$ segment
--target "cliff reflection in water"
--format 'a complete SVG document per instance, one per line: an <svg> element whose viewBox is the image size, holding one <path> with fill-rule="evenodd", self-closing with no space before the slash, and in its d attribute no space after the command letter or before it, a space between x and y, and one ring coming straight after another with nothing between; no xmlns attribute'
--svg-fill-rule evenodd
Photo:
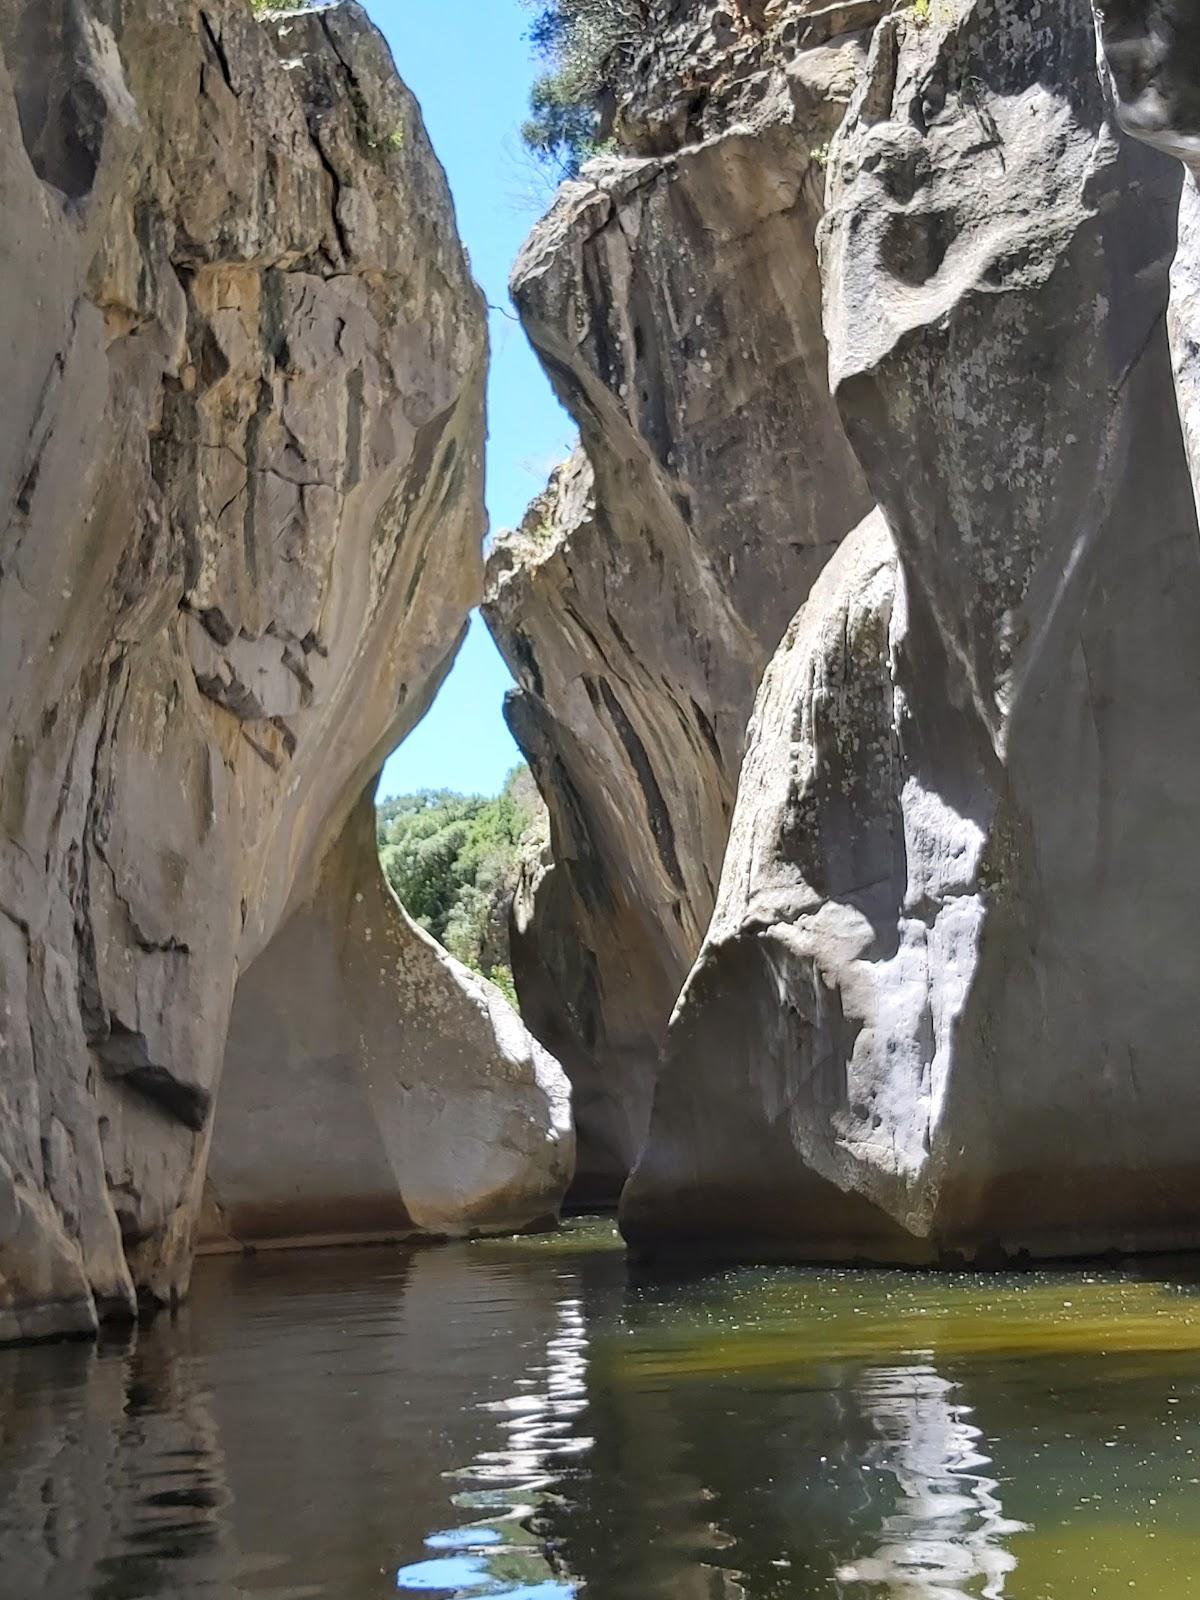
<svg viewBox="0 0 1200 1600"><path fill-rule="evenodd" d="M1199 1304L1176 1264L1170 1281L1081 1273L998 1279L857 1272L735 1271L680 1281L628 1278L609 1224L578 1224L560 1235L402 1253L368 1250L203 1263L191 1306L121 1344L0 1351L0 1597L4 1600L317 1600L412 1595L511 1600L876 1600L1063 1600L1137 1590L1163 1600L1200 1595Z"/></svg>
<svg viewBox="0 0 1200 1600"><path fill-rule="evenodd" d="M869 1448L864 1466L894 1483L891 1509L880 1517L880 1543L871 1555L843 1565L835 1576L844 1584L884 1585L893 1594L934 1597L979 1594L986 1600L1001 1600L1017 1560L1008 1541L1026 1525L1004 1517L997 1480L987 1475L991 1459L980 1450L982 1432L969 1421L970 1408L955 1402L955 1387L930 1366L914 1365L865 1371L857 1387L863 1408L878 1430L878 1442Z"/></svg>
<svg viewBox="0 0 1200 1600"><path fill-rule="evenodd" d="M478 1451L474 1463L446 1476L472 1486L452 1495L453 1506L474 1518L424 1540L431 1558L402 1567L395 1583L400 1591L504 1594L530 1600L570 1600L577 1592L575 1583L557 1578L535 1530L538 1513L546 1506L565 1465L586 1452L594 1442L576 1428L576 1420L586 1409L586 1331L579 1300L565 1299L557 1306L558 1326L545 1345L545 1356L516 1381L511 1396L479 1402L479 1410L495 1415L502 1445Z"/></svg>

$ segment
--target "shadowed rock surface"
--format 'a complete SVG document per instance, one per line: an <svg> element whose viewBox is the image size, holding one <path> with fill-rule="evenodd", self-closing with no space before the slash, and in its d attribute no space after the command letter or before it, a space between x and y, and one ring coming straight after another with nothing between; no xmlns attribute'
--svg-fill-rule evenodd
<svg viewBox="0 0 1200 1600"><path fill-rule="evenodd" d="M168 1301L184 1290L234 985L329 877L324 864L389 751L423 711L450 662L481 581L484 311L456 236L446 182L381 39L354 3L260 23L240 0L0 0L0 282L0 341L7 402L0 448L0 1112L0 1338L91 1330L99 1313L131 1313L136 1296ZM405 1029L403 1055L460 1086L474 1065L482 1084L519 1079L518 1102L532 1107L542 1066L474 985L455 1003L478 1018L438 1049ZM565 1150L556 1094L543 1096L536 1210L544 1210ZM377 1001L347 1050L373 1062L401 1051L400 1026ZM254 986L258 1005L285 1010L297 979L276 961ZM336 859L355 882L376 873L373 840L358 829ZM510 1181L513 1151L505 1152L463 1201L466 1216ZM442 995L460 975L423 942L409 960ZM431 1200L405 1175L403 1212L447 1221L444 1187ZM391 940L396 909L373 893L370 932ZM278 1191L269 1144L260 1150L262 1189L255 1202ZM287 1061L258 1057L261 1096ZM513 1222L529 1215L529 1192L513 1179ZM337 1200L338 1174L325 1170L324 1196Z"/></svg>
<svg viewBox="0 0 1200 1600"><path fill-rule="evenodd" d="M616 114L627 157L598 159L565 188L518 258L512 286L523 323L560 397L579 424L584 454L562 468L519 532L499 541L490 561L485 615L520 686L510 717L552 813L553 876L529 887L513 963L526 1021L547 1046L562 1052L577 1098L581 1199L613 1200L644 1139L657 1054L671 1010L711 915L754 689L791 616L842 537L872 503L829 398L815 241L824 183L823 152L850 96L879 4L846 4L818 17L809 5L774 6L772 31L764 36L715 5L658 8Z"/></svg>
<svg viewBox="0 0 1200 1600"><path fill-rule="evenodd" d="M1093 0L1105 56L1112 76L1120 122L1127 131L1186 162L1195 171L1200 164L1200 13L1190 0Z"/></svg>
<svg viewBox="0 0 1200 1600"><path fill-rule="evenodd" d="M623 1200L623 1227L638 1246L915 1260L1187 1246L1200 1236L1193 1044L1197 1023L1193 856L1198 822L1200 542L1174 394L1165 318L1180 169L1115 133L1098 75L1091 13L1073 0L1024 7L958 0L921 19L901 12L879 23L863 83L832 149L823 256L832 381L845 424L884 516L862 527L821 581L762 687L714 924L670 1030L649 1142Z"/></svg>
<svg viewBox="0 0 1200 1600"><path fill-rule="evenodd" d="M1200 491L1200 9L1183 0L1096 0L1095 8L1121 124L1130 133L1179 158L1187 168L1180 208L1178 249L1173 270L1169 324L1179 406L1194 479Z"/></svg>

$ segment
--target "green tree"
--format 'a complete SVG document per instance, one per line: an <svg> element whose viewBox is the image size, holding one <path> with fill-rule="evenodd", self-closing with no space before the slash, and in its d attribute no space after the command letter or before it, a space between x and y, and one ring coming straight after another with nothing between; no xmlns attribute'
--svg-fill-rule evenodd
<svg viewBox="0 0 1200 1600"><path fill-rule="evenodd" d="M512 982L508 948L508 914L522 862L541 851L549 835L545 810L527 767L520 766L510 774L501 793L493 799L444 791L425 791L383 802L377 809L377 842L385 875L411 916L458 958L511 993Z"/></svg>
<svg viewBox="0 0 1200 1600"><path fill-rule="evenodd" d="M531 44L546 64L546 71L536 80L531 93L530 115L521 132L528 147L561 177L576 176L583 162L598 150L605 134L603 107L614 78L647 28L648 0L524 0L534 14L529 33Z"/></svg>

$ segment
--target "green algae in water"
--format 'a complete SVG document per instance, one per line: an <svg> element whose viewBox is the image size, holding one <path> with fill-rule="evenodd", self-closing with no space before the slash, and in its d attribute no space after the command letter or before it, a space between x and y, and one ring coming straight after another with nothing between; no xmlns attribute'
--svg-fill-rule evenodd
<svg viewBox="0 0 1200 1600"><path fill-rule="evenodd" d="M543 1259L555 1256L590 1256L606 1254L624 1257L625 1246L615 1222L609 1217L580 1216L566 1218L555 1228L530 1233L480 1238L471 1241L469 1247L481 1260L514 1258Z"/></svg>
<svg viewBox="0 0 1200 1600"><path fill-rule="evenodd" d="M621 1322L592 1350L592 1384L604 1385L626 1415L647 1408L673 1418L672 1474L698 1484L689 1515L701 1512L720 1555L704 1558L728 1585L712 1592L778 1600L830 1594L912 1600L1062 1600L1143 1593L1161 1600L1200 1596L1200 1304L1190 1283L1118 1273L1040 1273L1017 1277L775 1270L725 1273L669 1289L647 1282L627 1302Z"/></svg>
<svg viewBox="0 0 1200 1600"><path fill-rule="evenodd" d="M1200 1351L1200 1300L1189 1286L1115 1276L1026 1275L996 1276L779 1270L757 1277L747 1272L726 1274L684 1298L659 1303L648 1298L631 1327L639 1346L621 1361L621 1378L627 1382L669 1375L676 1380L778 1376L784 1383L807 1366L830 1361L902 1359L922 1352L932 1358L1001 1361L1053 1355L1099 1356Z"/></svg>

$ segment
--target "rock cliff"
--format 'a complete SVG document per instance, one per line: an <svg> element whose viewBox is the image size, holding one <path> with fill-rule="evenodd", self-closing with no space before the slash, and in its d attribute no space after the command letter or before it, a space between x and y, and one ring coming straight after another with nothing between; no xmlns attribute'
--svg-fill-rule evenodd
<svg viewBox="0 0 1200 1600"><path fill-rule="evenodd" d="M623 1228L638 1246L918 1261L1193 1246L1200 1235L1192 1043L1200 1020L1193 977L1200 941L1192 911L1200 720L1194 688L1200 668L1200 540L1174 388L1166 318L1181 170L1117 132L1097 68L1093 16L1078 0L937 0L881 19L853 105L831 148L822 259L831 380L845 427L880 508L844 545L803 608L761 688L714 920L669 1032L648 1143L623 1201ZM1167 88L1140 104L1125 84L1126 117L1179 144ZM1108 21L1149 19L1164 85L1175 82L1154 30L1176 6L1111 4Z"/></svg>
<svg viewBox="0 0 1200 1600"><path fill-rule="evenodd" d="M510 717L551 810L554 866L520 905L513 966L527 1022L564 1061L576 1091L580 1198L614 1199L644 1139L659 1048L672 1008L711 915L754 689L791 616L843 536L872 505L829 393L815 237L824 186L824 152L850 98L882 0L855 0L830 9L788 5L765 36L716 5L659 7L616 110L623 155L590 162L581 181L569 183L518 259L512 286L523 323L561 399L579 423L583 454L560 471L519 532L498 542L489 567L485 614L520 686Z"/></svg>
<svg viewBox="0 0 1200 1600"><path fill-rule="evenodd" d="M257 1114L252 1135L222 1118L213 1153L217 1197L255 1234L514 1224L552 1213L571 1163L563 1080L494 994L471 982L410 925L381 887L362 801L387 753L424 710L448 666L481 582L484 313L456 236L446 183L384 45L356 4L258 21L244 0L0 0L1 350L8 398L0 456L0 1194L0 1338L92 1329L97 1318L185 1288L234 991L242 984L225 1085ZM314 984L347 1009L326 1036L304 1035ZM500 1110L500 1126L455 1115L472 1084ZM309 1172L296 1152L320 1146L321 1168Z"/></svg>
<svg viewBox="0 0 1200 1600"><path fill-rule="evenodd" d="M404 913L377 868L374 810L369 793L357 806L338 845L324 861L319 891L291 917L237 985L209 1167L209 1228L216 1239L337 1242L409 1235L500 1231L553 1222L571 1170L572 1126L569 1087L557 1063L532 1039L498 990L455 961Z"/></svg>

